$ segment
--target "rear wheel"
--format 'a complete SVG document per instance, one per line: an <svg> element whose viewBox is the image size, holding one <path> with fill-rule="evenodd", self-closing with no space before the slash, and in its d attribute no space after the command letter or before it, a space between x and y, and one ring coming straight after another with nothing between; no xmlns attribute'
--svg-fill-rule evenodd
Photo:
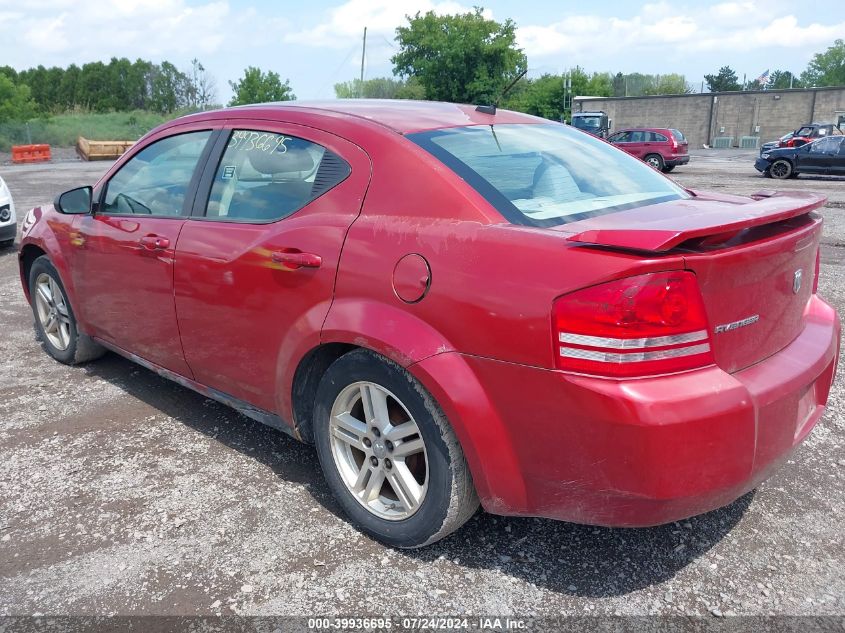
<svg viewBox="0 0 845 633"><path fill-rule="evenodd" d="M675 165L664 165L663 169L661 170L665 173L669 173L673 171L675 167Z"/></svg>
<svg viewBox="0 0 845 633"><path fill-rule="evenodd" d="M791 163L784 159L779 159L774 162L769 169L769 173L773 178L780 179L787 179L792 175L793 171Z"/></svg>
<svg viewBox="0 0 845 633"><path fill-rule="evenodd" d="M8 240L0 241L0 248L9 248L13 247L14 243L14 239L12 239Z"/></svg>
<svg viewBox="0 0 845 633"><path fill-rule="evenodd" d="M645 162L652 167L657 170L664 170L664 162L662 158L659 154L649 154L644 158L644 162Z"/></svg>
<svg viewBox="0 0 845 633"><path fill-rule="evenodd" d="M35 320L36 338L42 343L45 350L55 359L66 364L74 364L89 361L102 355L106 351L87 336L78 332L76 320L65 290L57 271L47 256L40 256L32 265L29 277L30 298Z"/></svg>
<svg viewBox="0 0 845 633"><path fill-rule="evenodd" d="M364 531L391 546L406 548L420 547L437 541L459 528L476 511L479 503L465 459L454 433L434 400L420 384L401 367L367 350L357 350L340 358L327 370L318 389L314 417L314 433L318 454L328 485L350 519Z"/></svg>

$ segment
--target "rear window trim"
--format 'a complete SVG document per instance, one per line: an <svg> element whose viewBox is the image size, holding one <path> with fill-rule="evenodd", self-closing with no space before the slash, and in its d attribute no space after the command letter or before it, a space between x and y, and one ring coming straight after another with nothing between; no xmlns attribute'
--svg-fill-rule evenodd
<svg viewBox="0 0 845 633"><path fill-rule="evenodd" d="M626 203L597 210L568 215L564 218L532 219L519 210L507 197L467 164L432 141L436 136L453 132L455 128L438 128L431 130L407 134L406 138L434 156L479 194L511 224L539 228L559 227L586 219L669 201L676 199L675 194L669 194L652 199L644 203L640 201ZM486 123L463 127L487 127Z"/></svg>

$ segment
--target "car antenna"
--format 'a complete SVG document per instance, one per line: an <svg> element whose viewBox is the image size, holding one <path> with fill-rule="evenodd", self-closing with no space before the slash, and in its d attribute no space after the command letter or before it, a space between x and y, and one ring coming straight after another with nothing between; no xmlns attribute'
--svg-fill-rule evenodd
<svg viewBox="0 0 845 633"><path fill-rule="evenodd" d="M492 105L479 105L474 109L481 113L492 115L496 115L497 108L500 101L526 73L528 69L526 67L498 96Z"/></svg>

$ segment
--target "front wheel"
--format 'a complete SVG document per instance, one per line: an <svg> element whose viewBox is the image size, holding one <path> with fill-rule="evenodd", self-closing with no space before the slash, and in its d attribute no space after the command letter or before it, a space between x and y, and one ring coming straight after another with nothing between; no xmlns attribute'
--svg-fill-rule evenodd
<svg viewBox="0 0 845 633"><path fill-rule="evenodd" d="M768 170L771 177L778 179L787 179L792 175L793 171L792 165L788 160L780 159L774 162Z"/></svg>
<svg viewBox="0 0 845 633"><path fill-rule="evenodd" d="M644 158L644 162L645 162L653 168L659 171L662 171L664 167L664 162L662 158L659 154L649 154Z"/></svg>
<svg viewBox="0 0 845 633"><path fill-rule="evenodd" d="M479 504L466 461L456 438L438 405L423 387L400 366L367 350L357 350L345 355L330 366L319 385L314 415L314 433L319 459L330 489L353 523L372 536L389 545L402 548L422 547L441 539L460 527L474 514Z"/></svg>
<svg viewBox="0 0 845 633"><path fill-rule="evenodd" d="M89 361L102 355L106 351L87 336L78 332L76 320L65 290L57 271L46 255L35 259L30 271L29 280L30 300L35 319L36 338L41 341L45 349L54 359L66 364L74 364Z"/></svg>

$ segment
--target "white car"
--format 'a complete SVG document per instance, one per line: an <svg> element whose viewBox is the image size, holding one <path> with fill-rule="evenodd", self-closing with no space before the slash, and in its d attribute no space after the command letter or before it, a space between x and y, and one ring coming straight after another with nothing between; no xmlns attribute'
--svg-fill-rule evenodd
<svg viewBox="0 0 845 633"><path fill-rule="evenodd" d="M17 228L17 224L14 203L10 192L6 184L0 176L0 247L9 247L13 245L16 236Z"/></svg>

